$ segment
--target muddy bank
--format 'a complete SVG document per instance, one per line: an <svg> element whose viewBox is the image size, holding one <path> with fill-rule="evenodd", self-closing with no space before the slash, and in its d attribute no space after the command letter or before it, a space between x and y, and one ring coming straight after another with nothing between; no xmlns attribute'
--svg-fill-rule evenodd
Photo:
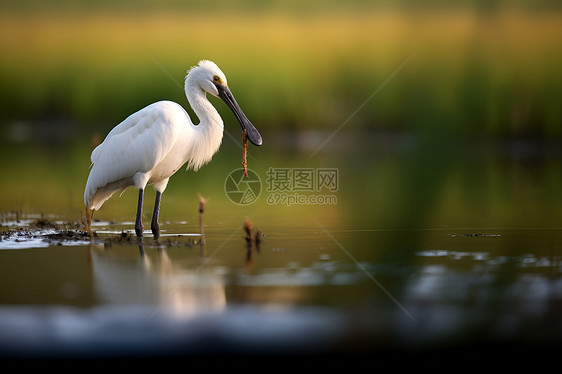
<svg viewBox="0 0 562 374"><path fill-rule="evenodd" d="M60 222L44 218L31 219L25 218L12 221L4 221L0 223L0 249L19 249L39 247L45 247L53 245L61 245L82 244L90 239L87 231L83 230L83 225L77 221Z"/></svg>
<svg viewBox="0 0 562 374"><path fill-rule="evenodd" d="M56 231L56 232L48 234L49 238L54 239L60 238L67 239L82 238L85 233L87 237L84 224L78 221L62 221L46 218L43 215L38 218L33 216L27 217L21 217L18 215L4 215L0 221L0 239L8 238L14 235L27 236L33 236L42 231Z"/></svg>
<svg viewBox="0 0 562 374"><path fill-rule="evenodd" d="M5 219L0 222L0 249L21 249L54 246L59 245L87 245L91 240L83 222L75 221L63 221L43 217L32 217L18 218L13 220ZM110 248L114 245L120 245L125 244L138 245L138 240L134 233L124 230L121 224L114 222L104 222L94 219L94 225L99 225L99 232L94 229L92 233L93 239L99 244L103 243L105 248ZM184 247L201 246L200 236L188 237L179 233L178 235L168 235L153 241L159 246L176 247L180 246ZM104 228L116 226L112 231ZM151 242L152 238L147 237Z"/></svg>

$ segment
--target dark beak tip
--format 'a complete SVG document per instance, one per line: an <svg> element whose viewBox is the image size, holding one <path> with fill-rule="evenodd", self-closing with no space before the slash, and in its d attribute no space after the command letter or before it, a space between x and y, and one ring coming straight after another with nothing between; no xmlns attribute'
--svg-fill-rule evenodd
<svg viewBox="0 0 562 374"><path fill-rule="evenodd" d="M261 146L262 144L262 140L261 133L260 135L254 127L253 131L248 133L248 138L253 145L257 146Z"/></svg>
<svg viewBox="0 0 562 374"><path fill-rule="evenodd" d="M254 142L251 142L256 146L261 146L262 144L262 140L261 138L259 139Z"/></svg>

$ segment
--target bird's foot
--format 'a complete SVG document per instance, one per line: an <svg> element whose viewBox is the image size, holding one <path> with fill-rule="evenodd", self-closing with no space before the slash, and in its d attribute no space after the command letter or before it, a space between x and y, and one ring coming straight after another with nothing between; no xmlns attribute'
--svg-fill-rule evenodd
<svg viewBox="0 0 562 374"><path fill-rule="evenodd" d="M135 232L137 237L142 238L143 236L144 229L142 223L140 225L138 224L135 225Z"/></svg>
<svg viewBox="0 0 562 374"><path fill-rule="evenodd" d="M151 227L151 228L153 235L154 239L157 240L159 238L160 234L160 229L158 224L156 225L153 224Z"/></svg>

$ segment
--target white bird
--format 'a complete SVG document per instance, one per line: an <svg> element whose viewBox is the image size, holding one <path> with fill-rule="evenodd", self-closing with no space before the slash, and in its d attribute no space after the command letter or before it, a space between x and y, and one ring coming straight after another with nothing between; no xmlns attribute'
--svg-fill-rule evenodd
<svg viewBox="0 0 562 374"><path fill-rule="evenodd" d="M202 60L188 71L185 80L185 93L189 103L200 121L198 125L193 124L188 114L181 105L171 101L162 101L154 103L136 112L112 129L103 142L92 151L91 158L92 165L85 189L84 198L86 209L88 232L90 230L93 211L99 210L105 201L115 193L131 186L137 187L139 192L135 231L138 237L143 237L142 209L144 191L147 185L153 185L157 192L151 226L154 237L158 239L160 232L158 220L161 196L166 188L170 177L187 162L187 168L196 171L211 160L212 156L218 151L223 137L223 122L219 114L206 97L207 92L223 100L234 113L243 130L247 131L248 139L256 146L262 145L261 135L244 114L228 88L226 77L216 64L210 61Z"/></svg>

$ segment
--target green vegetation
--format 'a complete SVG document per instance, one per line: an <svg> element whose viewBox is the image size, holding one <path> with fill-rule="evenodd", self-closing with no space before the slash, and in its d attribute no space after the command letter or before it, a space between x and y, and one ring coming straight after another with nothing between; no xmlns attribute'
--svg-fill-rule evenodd
<svg viewBox="0 0 562 374"><path fill-rule="evenodd" d="M16 120L70 119L79 122L108 121L108 129L133 111L159 99L170 99L185 103L183 92L176 85L182 82L187 68L203 58L215 60L227 73L232 87L251 118L263 128L333 128L339 124L410 56L415 56L393 81L356 118L356 128L410 130L434 130L453 129L464 134L562 136L562 115L558 99L562 92L562 51L559 47L562 15L557 12L526 12L510 9L489 14L462 8L432 12L420 10L409 12L392 9L319 13L300 16L285 12L99 12L87 13L65 12L4 13L0 17L0 97L3 123Z"/></svg>
<svg viewBox="0 0 562 374"><path fill-rule="evenodd" d="M493 5L451 6L435 0L426 9L404 0L397 7L385 2L372 7L369 2L310 2L301 10L297 2L273 2L258 8L252 0L235 10L226 4L210 7L200 2L188 7L171 0L158 9L149 1L131 11L126 1L117 5L72 5L60 2L65 7L53 8L33 2L17 5L4 5L0 17L0 167L3 171L0 199L0 213L11 210L79 216L82 209L82 192L87 177L90 147L125 117L155 100L170 99L188 106L182 88L186 70L203 58L214 60L227 73L229 84L245 112L264 135L264 147L250 150L249 166L265 179L268 166L338 167L342 177L337 206L304 208L321 210L324 222L343 220L379 227L459 225L558 227L562 218L559 146L562 135L562 50L560 46L562 15L556 3L518 1L515 6L495 1ZM232 208L223 193L224 177L239 164L240 150L227 135L211 166L196 174L179 172L171 182L162 206L170 218L196 214L197 192L211 198L218 219ZM354 113L353 117L316 157L308 159L313 150L298 149L299 139L289 145L281 135L289 130L296 137L311 130L326 138ZM119 201L111 200L98 215L117 220L130 220L137 194L128 192ZM236 212L290 220L302 207L270 207L264 201ZM212 97L236 140L240 135L233 115ZM518 148L506 143L514 139L522 142Z"/></svg>

